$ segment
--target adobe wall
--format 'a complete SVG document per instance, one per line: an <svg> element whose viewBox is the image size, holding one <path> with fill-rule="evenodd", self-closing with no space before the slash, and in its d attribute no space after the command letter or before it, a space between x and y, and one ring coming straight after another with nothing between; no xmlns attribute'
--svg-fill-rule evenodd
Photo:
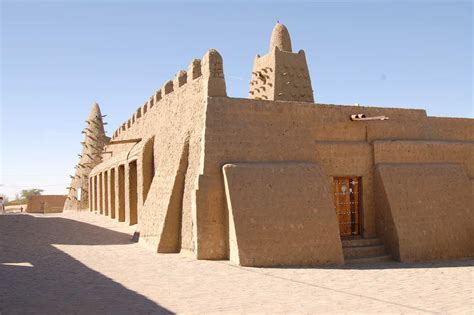
<svg viewBox="0 0 474 315"><path fill-rule="evenodd" d="M257 55L254 60L254 63L252 71L252 77L250 83L249 98L252 99L275 100L275 90L274 86L275 78L275 59L274 55L268 54L269 55L261 56Z"/></svg>
<svg viewBox="0 0 474 315"><path fill-rule="evenodd" d="M196 229L196 209L193 203L197 187L197 178L202 172L202 155L206 100L208 95L226 96L225 83L223 76L222 60L217 51L211 50L200 60L196 59L192 61L187 72L179 71L174 80L167 81L146 103L135 111L130 119L114 132L111 142L133 139L142 139L135 143L107 145L106 150L112 153L104 156L104 162L91 171L91 178L95 178L104 172L114 170L115 179L107 182L114 182L114 187L110 187L114 196L115 215L118 220L133 224L130 215L130 193L133 189L130 180L130 163L137 160L138 228L140 241L160 252L180 251L197 252L198 240ZM93 182L93 190L103 189ZM121 179L120 165L125 170ZM112 201L109 197L109 210Z"/></svg>
<svg viewBox="0 0 474 315"><path fill-rule="evenodd" d="M204 175L199 177L199 187L206 187L197 193L197 203L200 210L197 223L197 229L202 231L203 243L209 244L209 248L201 248L203 257L214 258L228 258L228 244L223 245L217 253L213 240L220 240L227 243L228 236L226 201L221 168L224 164L242 162L270 162L295 161L320 163L327 177L328 185L334 176L363 176L363 201L364 237L376 236L375 213L373 190L374 165L372 139L429 139L430 135L426 127L428 122L425 111L420 110L313 104L298 102L274 102L244 99L214 97L208 100L205 139L205 148ZM391 118L387 121L352 122L348 117L355 113L363 113L369 116L387 115Z"/></svg>
<svg viewBox="0 0 474 315"><path fill-rule="evenodd" d="M473 186L474 193L474 155L471 153L474 152L474 134L468 134L464 132L467 130L472 130L474 125L471 119L446 119L452 126L454 131L458 129L454 122L461 121L462 132L452 134L453 141L446 137L450 134L445 133L442 137L433 130L433 133L447 140L445 141L436 140L432 141L374 141L374 149L375 163L453 163L462 165Z"/></svg>
<svg viewBox="0 0 474 315"><path fill-rule="evenodd" d="M474 214L473 210L474 198L472 194L469 180L461 164L378 164L376 170L376 201L379 218L379 235L395 258L403 262L424 261L439 259L465 258L474 256L474 245L472 241L474 237Z"/></svg>
<svg viewBox="0 0 474 315"><path fill-rule="evenodd" d="M429 176L439 176L458 185L463 181L474 193L474 165L473 161L474 123L469 119L427 117L425 110L320 104L315 103L304 51L293 53L289 32L284 25L277 23L272 32L269 53L255 58L248 99L227 98L221 55L212 49L200 60L193 60L186 71L179 71L173 79L166 82L116 130L104 151L96 145L92 148L99 151L101 163L90 172L87 189L89 209L135 226L141 241L159 252L189 252L199 259L233 259L245 264L255 264L255 258L262 265L339 262L341 256L340 239L321 232L316 239L307 240L313 231L304 229L292 239L280 239L283 249L264 245L265 237L274 239L291 232L293 228L284 226L284 217L290 208L300 214L290 218L298 225L301 218L309 216L310 209L301 204L302 200L309 200L311 204L324 205L325 213L318 213L320 221L311 223L319 231L323 221L333 235L336 218L328 212L335 196L330 188L334 177L362 177L362 237L393 235L385 239L394 252L407 247L399 245L398 225L406 223L395 209L405 201L392 200L403 187L384 179L384 171L375 171L379 165L394 165L394 177L399 178L405 164L419 163ZM259 226L266 220L272 220L272 229L262 233L263 239L241 232L249 226L249 208L256 203L262 210ZM297 167L279 177L275 175L280 162L315 166L306 173ZM309 256L298 255L300 262L286 253L297 251L298 242L316 251ZM438 175L433 167L434 163L455 164L456 175L445 175L443 167ZM388 116L390 120L350 121L351 114L364 114L368 116ZM281 193L267 194L268 182L276 183ZM242 166L246 161L260 165L254 171ZM300 188L298 179L308 180L309 185ZM86 141L94 130L86 127ZM222 171L223 165L231 165L228 173ZM426 189L438 189L430 183ZM461 180L460 169L467 175ZM79 185L75 179L70 187ZM70 195L74 198L75 190L71 189ZM377 212L378 206L386 210ZM312 188L315 196L309 196Z"/></svg>
<svg viewBox="0 0 474 315"><path fill-rule="evenodd" d="M394 256L403 261L408 261L468 257L474 253L464 245L466 234L474 233L474 229L460 223L474 221L472 216L474 172L474 141L459 141L459 139L468 140L473 136L455 132L457 141L377 141L373 142L374 152L374 159L378 172L375 196L377 209L376 218L377 234L382 237ZM431 239L431 243L415 233L421 228L416 225L422 225L424 230L428 229ZM407 169L414 171L407 178ZM460 125L468 130L471 125ZM424 176L420 180L415 176ZM430 234L437 232L436 237ZM465 203L461 207L460 202ZM449 237L445 235L453 233ZM445 247L451 248L445 251ZM456 120L447 119L452 122Z"/></svg>
<svg viewBox="0 0 474 315"><path fill-rule="evenodd" d="M474 142L456 141L411 141L404 140L400 141L376 141L373 143L374 153L374 160L375 164L386 163L444 163L459 164L463 166L467 176L473 178L474 176Z"/></svg>
<svg viewBox="0 0 474 315"><path fill-rule="evenodd" d="M455 118L433 117L428 117L428 122L431 135L432 138L438 140L446 140L469 141L474 141L474 125L472 119L462 118Z"/></svg>
<svg viewBox="0 0 474 315"><path fill-rule="evenodd" d="M67 196L63 195L39 195L37 196L32 196L28 201L26 212L31 213L59 213L63 211L63 208L66 201Z"/></svg>
<svg viewBox="0 0 474 315"><path fill-rule="evenodd" d="M130 223L130 185L129 166L131 161L137 160L138 228L141 240L161 252L175 252L181 250L192 252L200 259L225 259L229 257L229 220L221 168L224 164L238 162L270 162L293 161L321 163L329 185L334 176L363 176L363 235L370 238L377 235L374 186L374 165L380 162L392 161L399 162L408 161L416 150L426 150L421 156L435 156L444 161L463 163L472 178L472 167L466 154L472 144L441 141L450 147L447 159L441 158L437 149L428 149L441 139L450 139L450 134L438 130L423 110L313 104L300 102L276 102L229 98L225 97L225 83L222 73L222 60L213 65L215 74L202 75L194 61L184 79L184 72L179 72L175 80L167 82L146 104L135 111L132 117L115 132L112 141L140 138L138 143L110 145L105 149L113 154L104 156L104 162L94 169L91 176L93 186L101 186L98 192L93 189L91 207L107 208L101 195L114 196L114 212L109 211L109 215ZM387 115L391 118L387 121L350 121L349 116L355 113L363 113L369 116ZM98 175L105 171L109 177L113 168L115 179L106 178L108 183L114 182L113 192L104 193L105 188ZM403 140L396 143L411 146L394 148L392 153L387 147L395 144L395 140ZM119 165L124 169L123 180L120 179ZM112 201L109 197L107 209L112 209ZM458 135L454 140L471 138ZM212 78L217 80L218 84L209 84Z"/></svg>
<svg viewBox="0 0 474 315"><path fill-rule="evenodd" d="M285 162L283 163L243 163L227 164L223 166L227 206L229 213L229 256L230 260L243 266L270 266L342 264L344 261L336 216L326 176L320 166L315 163L305 163Z"/></svg>

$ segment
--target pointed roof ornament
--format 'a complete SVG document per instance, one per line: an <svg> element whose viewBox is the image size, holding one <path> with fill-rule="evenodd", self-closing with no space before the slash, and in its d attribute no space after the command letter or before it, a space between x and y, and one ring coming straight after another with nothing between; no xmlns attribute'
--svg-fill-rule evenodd
<svg viewBox="0 0 474 315"><path fill-rule="evenodd" d="M275 48L275 47L279 47L277 48L282 51L292 52L291 39L288 30L284 24L279 23L279 20L273 29L270 42L270 50L268 51L272 52Z"/></svg>
<svg viewBox="0 0 474 315"><path fill-rule="evenodd" d="M97 117L102 115L100 110L99 105L96 101L93 105L91 111L89 115L88 120L93 120Z"/></svg>

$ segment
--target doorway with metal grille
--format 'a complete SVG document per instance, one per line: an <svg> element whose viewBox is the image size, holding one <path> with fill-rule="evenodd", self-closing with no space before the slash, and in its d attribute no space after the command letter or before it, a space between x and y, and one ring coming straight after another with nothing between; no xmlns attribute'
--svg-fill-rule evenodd
<svg viewBox="0 0 474 315"><path fill-rule="evenodd" d="M362 181L361 177L351 177L334 177L333 180L334 194L335 210L337 215L340 233L341 237L346 237L357 236L361 234L361 210L361 193Z"/></svg>

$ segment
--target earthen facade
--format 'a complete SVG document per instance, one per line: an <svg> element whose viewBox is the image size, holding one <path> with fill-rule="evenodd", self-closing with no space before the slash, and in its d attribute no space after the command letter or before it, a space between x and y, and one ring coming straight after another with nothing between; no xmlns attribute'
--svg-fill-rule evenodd
<svg viewBox="0 0 474 315"><path fill-rule="evenodd" d="M469 257L474 256L474 199L474 123L472 119L428 117L424 110L322 104L314 103L314 95L304 52L293 53L290 37L285 25L277 24L273 31L269 54L255 57L248 99L227 97L222 57L216 50L209 50L201 60L193 60L186 71L180 70L174 79L166 82L115 131L100 157L100 161L88 174L88 208L136 227L140 242L161 253L183 252L198 259L228 259L247 266L304 265L337 264L390 257L401 262ZM351 120L351 115L363 113L367 120ZM70 203L69 209L86 208ZM384 117L384 120L371 120L371 117Z"/></svg>
<svg viewBox="0 0 474 315"><path fill-rule="evenodd" d="M86 121L86 126L82 132L84 135L84 141L81 143L82 147L82 151L79 155L79 162L75 167L76 170L74 175L71 175L71 183L69 187L67 187L69 191L64 208L66 210L81 210L88 209L89 191L89 175L92 169L102 161L103 151L104 146L110 140L105 134L103 119L98 103L94 103L88 118Z"/></svg>
<svg viewBox="0 0 474 315"><path fill-rule="evenodd" d="M42 214L51 213L59 213L63 211L63 207L65 206L65 202L67 198L65 195L38 195L36 196L31 196L28 200L27 206L26 208L26 212L31 213L44 213Z"/></svg>

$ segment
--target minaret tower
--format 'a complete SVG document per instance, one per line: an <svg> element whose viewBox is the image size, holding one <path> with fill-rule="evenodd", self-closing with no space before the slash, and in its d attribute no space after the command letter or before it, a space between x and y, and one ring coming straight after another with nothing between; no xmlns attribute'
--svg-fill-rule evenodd
<svg viewBox="0 0 474 315"><path fill-rule="evenodd" d="M289 101L314 102L313 92L307 64L305 54L303 50L293 54L290 36L288 30L284 24L277 23L272 32L269 53L263 56L257 55L255 59L252 74L252 78L250 85L249 98L254 99L285 101Z"/></svg>
<svg viewBox="0 0 474 315"><path fill-rule="evenodd" d="M92 169L102 161L102 152L109 139L105 134L103 119L98 103L94 103L88 119L86 121L86 126L82 133L85 134L85 138L83 142L81 142L83 146L82 153L78 155L80 156L79 162L76 166L76 171L74 176L71 176L72 179L67 199L65 203L64 210L80 210L87 209L89 205L88 177Z"/></svg>

